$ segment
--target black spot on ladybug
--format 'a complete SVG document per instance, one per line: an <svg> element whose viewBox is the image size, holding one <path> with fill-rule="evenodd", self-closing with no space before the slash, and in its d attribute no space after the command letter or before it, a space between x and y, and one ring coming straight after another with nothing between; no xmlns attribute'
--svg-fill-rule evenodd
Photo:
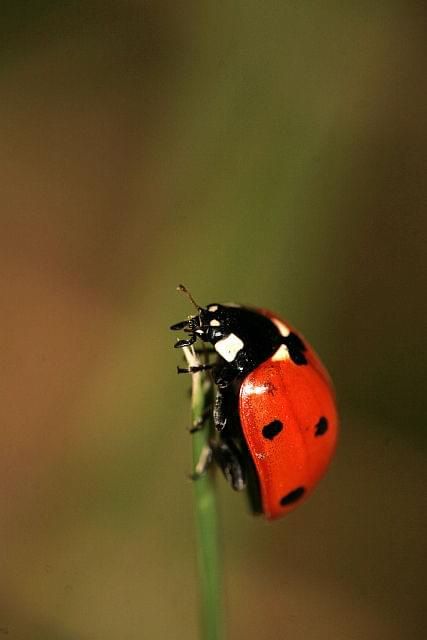
<svg viewBox="0 0 427 640"><path fill-rule="evenodd" d="M307 360L304 354L306 350L306 346L297 334L292 332L287 336L283 337L282 342L287 346L289 353L290 357L294 363L298 365L302 365L307 364Z"/></svg>
<svg viewBox="0 0 427 640"><path fill-rule="evenodd" d="M275 420L270 423L264 426L262 430L263 437L269 440L273 440L273 438L279 434L283 429L283 424L280 420Z"/></svg>
<svg viewBox="0 0 427 640"><path fill-rule="evenodd" d="M321 436L325 434L327 432L328 428L328 422L327 420L323 415L319 420L317 424L315 426L315 436Z"/></svg>
<svg viewBox="0 0 427 640"><path fill-rule="evenodd" d="M305 492L305 488L303 487L298 487L286 495L281 498L280 502L281 506L287 506L294 503L295 502L301 498Z"/></svg>

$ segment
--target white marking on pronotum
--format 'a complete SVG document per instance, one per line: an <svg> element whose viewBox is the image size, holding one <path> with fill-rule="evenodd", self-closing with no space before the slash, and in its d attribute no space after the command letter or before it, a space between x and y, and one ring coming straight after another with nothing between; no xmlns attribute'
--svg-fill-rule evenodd
<svg viewBox="0 0 427 640"><path fill-rule="evenodd" d="M215 327L216 325L216 327L220 326L220 322L218 320L214 318L215 319L212 319L209 323L210 326Z"/></svg>
<svg viewBox="0 0 427 640"><path fill-rule="evenodd" d="M290 357L288 349L285 345L281 345L273 355L272 357L272 361L281 361L288 360Z"/></svg>
<svg viewBox="0 0 427 640"><path fill-rule="evenodd" d="M215 305L210 305L208 308L208 309L210 312L214 312L218 310L218 305L213 304Z"/></svg>
<svg viewBox="0 0 427 640"><path fill-rule="evenodd" d="M248 394L253 395L251 394L259 395L269 391L269 387L265 385L254 385L251 383L246 383L245 386L245 394Z"/></svg>
<svg viewBox="0 0 427 640"><path fill-rule="evenodd" d="M235 358L237 354L242 348L244 345L243 341L235 334L232 333L215 343L214 347L217 352L228 362L232 362Z"/></svg>
<svg viewBox="0 0 427 640"><path fill-rule="evenodd" d="M272 322L275 324L279 331L281 335L286 337L290 334L290 330L282 321L275 318L271 318Z"/></svg>

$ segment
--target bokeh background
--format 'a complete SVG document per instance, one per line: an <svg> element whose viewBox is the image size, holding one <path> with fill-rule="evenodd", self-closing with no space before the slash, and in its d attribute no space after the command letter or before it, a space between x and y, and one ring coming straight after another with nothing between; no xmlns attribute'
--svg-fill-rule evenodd
<svg viewBox="0 0 427 640"><path fill-rule="evenodd" d="M335 381L343 426L337 459L314 496L288 518L272 524L247 514L245 499L219 482L229 639L425 639L426 451L424 397L426 157L425 8L409 1L351 2L65 2L35 1L2 3L0 60L1 254L1 438L0 457L1 569L0 636L22 640L197 639L197 601L190 464L188 380L176 376L177 353L168 326L189 314L188 302L173 289L182 280L201 303L235 300L271 308L298 326L322 355Z"/></svg>

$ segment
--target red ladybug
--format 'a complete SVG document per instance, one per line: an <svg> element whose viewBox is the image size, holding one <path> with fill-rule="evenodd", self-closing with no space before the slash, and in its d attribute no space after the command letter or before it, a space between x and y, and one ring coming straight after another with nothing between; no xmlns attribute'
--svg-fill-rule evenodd
<svg viewBox="0 0 427 640"><path fill-rule="evenodd" d="M214 423L219 435L217 440L211 442L212 456L233 488L239 490L247 487L253 510L271 519L288 513L307 498L325 472L332 458L336 446L338 422L333 387L326 370L308 343L299 336L289 324L267 310L228 304L224 305L214 303L205 308L197 306L198 314L172 326L173 330L183 330L190 335L174 344L178 348L191 345L198 339L211 344L218 357L215 364L178 370L193 372L202 368L212 368L217 391L213 413Z"/></svg>

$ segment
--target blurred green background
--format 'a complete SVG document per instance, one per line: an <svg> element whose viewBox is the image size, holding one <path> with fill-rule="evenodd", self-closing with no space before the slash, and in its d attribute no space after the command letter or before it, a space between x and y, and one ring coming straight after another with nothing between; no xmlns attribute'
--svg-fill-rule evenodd
<svg viewBox="0 0 427 640"><path fill-rule="evenodd" d="M191 483L186 480L191 457L187 379L176 377L177 354L168 327L192 311L174 287L184 281L200 303L235 300L273 309L299 327L321 354L336 384L343 424L337 459L312 499L286 519L272 524L248 515L244 496L233 494L219 478L229 639L425 639L426 440L423 405L426 195L425 8L413 2L123 2L2 2L0 72L2 383L0 635L25 640L197 639L197 604Z"/></svg>

